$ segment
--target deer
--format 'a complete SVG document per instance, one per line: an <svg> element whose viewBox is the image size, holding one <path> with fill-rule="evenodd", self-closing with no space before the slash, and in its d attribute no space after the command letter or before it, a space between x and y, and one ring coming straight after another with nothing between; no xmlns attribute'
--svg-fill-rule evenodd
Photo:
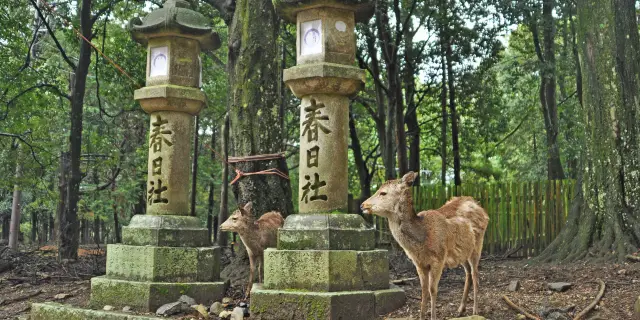
<svg viewBox="0 0 640 320"><path fill-rule="evenodd" d="M411 189L417 173L409 172L400 179L385 182L374 195L362 203L361 210L366 214L374 214L388 219L392 235L416 267L422 290L420 314L420 320L425 320L427 309L427 293L430 297L431 320L437 319L435 309L438 290L438 284L444 268L453 268L462 265L466 274L462 299L458 310L458 317L464 313L471 282L473 286L473 315L478 314L477 295L479 283L478 266L482 250L484 234L489 222L489 218L485 210L471 197L455 197L439 209L425 211L415 214L411 193Z"/></svg>
<svg viewBox="0 0 640 320"><path fill-rule="evenodd" d="M264 255L264 250L269 247L275 247L277 239L277 230L283 226L284 222L282 215L278 212L273 211L263 214L260 218L256 220L252 213L252 202L248 202L244 207L240 206L234 212L220 227L222 231L238 233L245 247L249 257L250 267L250 274L245 296L245 300L249 298L254 278L254 272L257 264L259 283L263 282L264 269L263 265Z"/></svg>

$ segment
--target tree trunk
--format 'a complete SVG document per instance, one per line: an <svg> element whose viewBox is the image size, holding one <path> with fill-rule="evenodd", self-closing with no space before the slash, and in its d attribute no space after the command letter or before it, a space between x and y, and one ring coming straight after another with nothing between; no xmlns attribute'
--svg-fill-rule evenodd
<svg viewBox="0 0 640 320"><path fill-rule="evenodd" d="M278 48L279 19L271 2L262 0L237 0L232 22L229 31L229 57L228 61L230 90L229 109L234 156L244 156L279 153L283 151L284 132L279 110L280 100L279 84L281 77ZM278 211L285 217L293 212L292 195L289 180L273 175L255 175L241 178L233 187L238 205L253 201L253 212L257 217L269 211ZM285 158L276 160L243 162L235 164L236 168L244 172L253 172L275 168L288 175L288 168Z"/></svg>
<svg viewBox="0 0 640 320"><path fill-rule="evenodd" d="M640 113L640 67L638 51L640 47L634 0L597 1L578 0L579 41L584 85L583 111L586 141L583 168L569 217L562 232L538 258L542 261L558 260L567 261L583 259L624 261L627 254L635 252L640 245L639 201L637 195L640 188L640 177L637 173L640 156L638 111Z"/></svg>
<svg viewBox="0 0 640 320"><path fill-rule="evenodd" d="M358 137L354 119L353 114L350 114L349 123L349 130L351 143L350 145L353 152L354 158L359 180L360 191L359 200L361 202L363 202L371 196L371 181L365 160L363 156L362 149L359 138Z"/></svg>
<svg viewBox="0 0 640 320"><path fill-rule="evenodd" d="M12 206L10 227L9 234L9 248L17 250L18 246L19 236L20 231L21 209L21 205L22 191L19 182L22 176L22 163L19 158L15 158L17 159L15 176L16 181L14 185L13 199Z"/></svg>
<svg viewBox="0 0 640 320"><path fill-rule="evenodd" d="M385 170L385 179L387 180L395 178L395 161L393 145L393 133L392 128L387 122L386 101L382 81L380 66L380 62L378 59L379 50L376 46L376 39L369 30L364 30L368 54L371 60L370 64L371 76L378 80L374 82L376 97L376 106L375 113L371 114L376 124L376 130L381 151L382 159Z"/></svg>
<svg viewBox="0 0 640 320"><path fill-rule="evenodd" d="M44 212L44 216L42 218L42 227L39 238L39 244L46 243L49 239L48 235L49 237L50 224L49 226L51 213L48 210Z"/></svg>
<svg viewBox="0 0 640 320"><path fill-rule="evenodd" d="M555 21L553 14L555 4L555 0L544 0L542 17L543 23L543 31L544 53L545 61L542 74L544 91L544 100L542 100L543 110L547 135L548 159L548 178L554 180L565 178L560 158L560 152L558 142L559 129L557 103L556 98L556 70L555 47Z"/></svg>
<svg viewBox="0 0 640 320"><path fill-rule="evenodd" d="M50 242L55 242L55 234L56 236L55 228L56 230L55 223L54 214L51 212L49 212L49 227L48 232L49 232L47 241L48 240Z"/></svg>
<svg viewBox="0 0 640 320"><path fill-rule="evenodd" d="M218 246L226 246L228 242L228 234L220 229L220 225L224 223L228 217L228 178L229 174L227 161L228 163L229 126L230 126L228 113L224 118L224 123L222 128L221 147L223 165L222 166L222 179L220 199L220 209L218 215L217 233L216 237Z"/></svg>
<svg viewBox="0 0 640 320"><path fill-rule="evenodd" d="M91 48L87 42L83 40L79 40L80 44L80 50L73 85L71 107L71 125L69 137L70 145L70 166L71 172L67 187L67 205L61 218L60 233L59 259L77 259L78 241L78 219L77 215L79 196L79 188L82 177L80 167L83 127L83 108L86 84L86 80L91 60ZM82 0L82 4L79 5L80 17L80 28L82 33L87 39L92 40L91 0Z"/></svg>
<svg viewBox="0 0 640 320"><path fill-rule="evenodd" d="M85 244L86 242L86 221L84 218L80 220L80 237L79 244Z"/></svg>
<svg viewBox="0 0 640 320"><path fill-rule="evenodd" d="M446 186L447 160L447 148L448 144L447 135L448 120L447 103L447 79L446 54L445 46L443 38L444 36L444 31L441 31L441 65L442 69L441 98L441 117L442 115L441 124L441 157L442 161L441 168L441 182L443 186Z"/></svg>
<svg viewBox="0 0 640 320"><path fill-rule="evenodd" d="M191 209L190 214L192 216L196 216L196 210L197 188L198 161L199 151L199 130L200 120L198 116L196 116L195 121L196 124L194 132L194 140L192 170L191 200L190 209Z"/></svg>
<svg viewBox="0 0 640 320"><path fill-rule="evenodd" d="M406 135L404 124L404 106L402 92L402 88L398 50L395 40L391 31L391 25L389 20L388 9L389 5L386 0L380 2L376 11L376 21L381 49L381 54L386 68L385 72L388 85L387 100L388 104L387 109L387 120L386 137L387 151L394 148L389 144L395 141L398 168L400 176L404 175L408 170ZM392 179L396 177L395 166L390 169L394 170ZM402 20L401 17L396 17L397 22ZM402 34L395 34L396 37L402 37Z"/></svg>
<svg viewBox="0 0 640 320"><path fill-rule="evenodd" d="M32 210L31 213L31 231L30 240L32 245L36 244L38 231L39 230L38 225L38 210Z"/></svg>
<svg viewBox="0 0 640 320"><path fill-rule="evenodd" d="M461 166L459 144L459 137L458 118L456 100L455 79L453 67L453 62L452 39L447 36L446 47L446 59L448 74L448 82L449 106L451 122L452 138L452 147L454 162L454 182L456 186L461 186ZM456 194L459 192L456 189Z"/></svg>
<svg viewBox="0 0 640 320"><path fill-rule="evenodd" d="M407 125L407 131L409 138L409 147L408 170L419 173L414 181L414 186L420 186L420 130L417 113L417 107L415 99L416 88L415 84L416 70L415 66L416 58L414 55L413 30L407 27L404 30L405 53L404 82L405 101L407 105L407 111L404 120Z"/></svg>
<svg viewBox="0 0 640 320"><path fill-rule="evenodd" d="M212 240L212 234L217 240L217 232L214 232L213 228L214 228L213 220L214 210L214 186L215 188L214 182L215 176L212 171L210 176L211 180L209 184L208 200L207 223L208 235L208 239ZM211 135L211 140L210 144L211 148L215 148L215 128L213 128ZM215 154L212 149L210 152L210 158L213 163L215 160Z"/></svg>
<svg viewBox="0 0 640 320"><path fill-rule="evenodd" d="M99 245L101 244L100 229L100 220L97 215L94 217L93 226L93 240L94 244Z"/></svg>
<svg viewBox="0 0 640 320"><path fill-rule="evenodd" d="M113 213L114 227L115 243L121 243L121 236L119 219L118 210L118 206L117 201L114 197L114 201L112 205ZM116 187L116 183L114 182L111 187L112 194L116 193L115 192Z"/></svg>

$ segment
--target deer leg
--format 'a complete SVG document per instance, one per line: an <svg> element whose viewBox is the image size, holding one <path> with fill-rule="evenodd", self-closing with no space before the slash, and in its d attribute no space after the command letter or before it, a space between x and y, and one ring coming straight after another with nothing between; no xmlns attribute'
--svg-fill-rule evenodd
<svg viewBox="0 0 640 320"><path fill-rule="evenodd" d="M258 261L258 269L259 283L263 283L264 271L264 258L263 256L259 256L257 257Z"/></svg>
<svg viewBox="0 0 640 320"><path fill-rule="evenodd" d="M429 272L429 291L431 298L431 320L435 320L436 318L435 313L436 315L435 307L436 309L436 301L438 289L438 285L443 269L443 265L432 265Z"/></svg>
<svg viewBox="0 0 640 320"><path fill-rule="evenodd" d="M254 278L255 262L255 257L251 255L249 255L250 267L250 272L249 279L247 287L245 294L245 299L249 298L253 282Z"/></svg>
<svg viewBox="0 0 640 320"><path fill-rule="evenodd" d="M473 298L474 302L473 309L473 315L477 315L478 314L477 305L477 293L479 285L479 276L478 269L479 257L475 258L474 257L470 263L471 269L471 273L473 285Z"/></svg>
<svg viewBox="0 0 640 320"><path fill-rule="evenodd" d="M422 269L424 268L417 267L417 269L421 285L421 302L420 315L419 320L425 320L426 316L426 311L427 295L429 292L429 279L428 272L429 274L428 268Z"/></svg>
<svg viewBox="0 0 640 320"><path fill-rule="evenodd" d="M462 265L465 271L465 282L463 292L462 300L458 310L458 316L462 316L466 308L466 302L468 298L469 286L470 288L471 282L471 274L470 263L466 262L462 264Z"/></svg>

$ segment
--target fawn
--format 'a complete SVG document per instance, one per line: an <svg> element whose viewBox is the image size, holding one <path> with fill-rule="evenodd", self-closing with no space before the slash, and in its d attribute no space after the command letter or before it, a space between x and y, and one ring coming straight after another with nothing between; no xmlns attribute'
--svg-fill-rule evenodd
<svg viewBox="0 0 640 320"><path fill-rule="evenodd" d="M246 291L245 298L249 297L254 278L254 271L257 263L259 265L258 270L259 282L262 283L263 275L263 260L265 248L276 246L278 228L283 226L284 220L280 213L273 211L266 213L256 220L251 212L252 208L252 202L248 202L244 207L239 206L238 208L220 227L222 231L237 232L246 248L249 257L250 265L250 273L249 280Z"/></svg>
<svg viewBox="0 0 640 320"><path fill-rule="evenodd" d="M401 179L388 181L370 198L363 202L361 208L364 213L375 214L388 219L391 233L415 265L421 282L422 294L420 320L425 319L427 291L431 298L431 319L435 320L435 306L439 281L444 267L452 268L462 264L466 277L462 300L458 310L459 316L465 311L470 282L473 281L473 314L477 314L478 268L483 242L483 237L489 221L487 214L472 197L458 197L451 200L438 210L431 210L415 214L411 194L411 187L416 176L415 172L409 172Z"/></svg>

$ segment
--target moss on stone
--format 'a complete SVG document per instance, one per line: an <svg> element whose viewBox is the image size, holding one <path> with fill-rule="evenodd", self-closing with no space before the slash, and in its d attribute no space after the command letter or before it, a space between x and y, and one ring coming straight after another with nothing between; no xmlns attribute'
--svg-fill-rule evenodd
<svg viewBox="0 0 640 320"><path fill-rule="evenodd" d="M369 320L374 318L375 299L372 291L322 292L311 292L280 290L265 290L257 283L252 290L252 302L250 306L252 319L336 319Z"/></svg>
<svg viewBox="0 0 640 320"><path fill-rule="evenodd" d="M107 268L107 275L112 278L142 281L166 281L179 282L214 281L218 279L219 271L219 258L220 252L218 247L198 248L145 246L113 245L108 245Z"/></svg>
<svg viewBox="0 0 640 320"><path fill-rule="evenodd" d="M105 277L96 277L92 279L92 285L90 305L93 307L100 308L105 305L110 305L118 307L130 306L138 310L149 312L154 311L163 304L176 301L181 295L185 294L193 298L199 303L207 304L222 299L227 286L226 282L202 282L180 283L158 282L143 282L112 279Z"/></svg>
<svg viewBox="0 0 640 320"><path fill-rule="evenodd" d="M36 303L32 304L32 310L30 316L30 320L58 320L62 319L67 320L86 320L90 319L111 320L150 320L161 319L163 318L135 315L128 313L101 311L103 310L80 309L71 306L48 302L46 303Z"/></svg>

